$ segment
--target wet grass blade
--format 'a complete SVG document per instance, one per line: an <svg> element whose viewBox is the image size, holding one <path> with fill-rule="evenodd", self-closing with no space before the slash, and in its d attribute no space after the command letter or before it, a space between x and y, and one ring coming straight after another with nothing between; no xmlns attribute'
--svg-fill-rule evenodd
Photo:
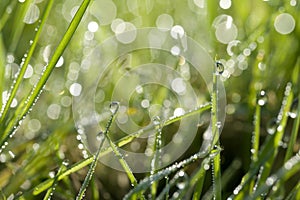
<svg viewBox="0 0 300 200"><path fill-rule="evenodd" d="M11 1L11 3L6 7L5 11L1 17L0 20L0 33L1 33L3 28L6 24L6 23L11 15L12 13L12 9L13 11L17 3L17 1Z"/></svg>
<svg viewBox="0 0 300 200"><path fill-rule="evenodd" d="M43 74L38 82L32 90L31 93L26 101L24 106L20 111L19 113L15 113L14 118L9 123L6 129L1 137L0 144L1 147L3 144L11 134L13 134L17 127L19 123L30 111L30 110L34 104L37 100L39 96L42 91L44 86L56 64L62 54L70 41L82 18L91 0L84 0L77 11L68 28L53 55L50 61Z"/></svg>
<svg viewBox="0 0 300 200"><path fill-rule="evenodd" d="M31 59L36 47L41 34L46 21L52 8L54 0L49 0L46 7L39 27L36 33L27 55L24 62L21 66L21 68L15 81L15 83L12 87L12 89L9 93L9 96L2 113L0 115L0 122L1 124L6 116L11 104L18 90L25 73L28 66L29 62Z"/></svg>
<svg viewBox="0 0 300 200"><path fill-rule="evenodd" d="M53 195L53 193L56 187L58 181L58 177L60 176L62 172L66 167L66 166L65 162L63 162L58 171L53 180L52 186L48 189L44 197L44 200L50 200Z"/></svg>
<svg viewBox="0 0 300 200"><path fill-rule="evenodd" d="M295 145L299 131L300 121L300 104L298 101L298 104L296 114L296 119L294 121L291 135L288 146L287 151L285 157L285 161L287 161L293 154L294 145ZM299 93L298 100L299 102L300 96L300 95Z"/></svg>
<svg viewBox="0 0 300 200"><path fill-rule="evenodd" d="M209 153L205 152L200 152L178 163L176 163L159 171L155 174L144 179L134 188L123 198L126 199L131 199L133 195L143 191L150 187L153 181L157 181L179 170L193 162L201 158L204 158Z"/></svg>
<svg viewBox="0 0 300 200"><path fill-rule="evenodd" d="M0 32L0 97L1 95L0 102L0 113L3 108L1 107L4 106L2 100L2 95L4 90L5 72L5 64L6 56L4 52L5 52L5 45L4 47L3 39L1 31ZM0 116L1 118L1 113Z"/></svg>
<svg viewBox="0 0 300 200"><path fill-rule="evenodd" d="M161 147L162 139L161 134L162 136L162 131L161 126L160 119L157 115L153 120L154 125L158 126L156 127L157 130L155 135L155 139L154 143L152 147L153 157L151 161L151 168L150 175L152 175L156 173L160 165L161 157ZM152 199L155 199L157 191L158 183L156 181L152 183L151 189L151 193ZM151 139L150 137L148 140Z"/></svg>
<svg viewBox="0 0 300 200"><path fill-rule="evenodd" d="M247 185L258 172L262 165L263 167L259 175L260 179L258 183L259 188L266 180L270 173L271 168L274 160L278 152L278 150L285 128L287 121L288 116L286 115L289 110L292 102L293 97L293 93L291 91L291 83L288 83L285 90L285 96L282 102L282 105L277 120L279 124L276 131L273 135L269 135L263 145L259 153L257 161L251 163L249 171L244 175L240 184L236 188L231 198L239 199L243 199L247 193Z"/></svg>
<svg viewBox="0 0 300 200"><path fill-rule="evenodd" d="M300 168L300 152L298 152L298 154L287 161L276 173L271 176L269 176L261 186L251 195L245 198L247 200L255 199L259 197L260 197L260 195L265 193L269 191L272 186L279 180L281 180L281 182L283 182L287 180L292 176L298 172L299 172Z"/></svg>

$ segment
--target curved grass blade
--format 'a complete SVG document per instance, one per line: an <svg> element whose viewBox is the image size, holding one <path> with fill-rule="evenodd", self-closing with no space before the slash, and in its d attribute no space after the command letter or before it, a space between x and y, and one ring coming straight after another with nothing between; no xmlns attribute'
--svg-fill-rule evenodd
<svg viewBox="0 0 300 200"><path fill-rule="evenodd" d="M179 117L170 118L163 123L163 126L166 126L176 122L186 117L188 117L196 114L200 114L210 109L210 104L205 104L201 106L191 111L190 111ZM69 175L85 167L90 164L93 160L93 156L91 156L73 165L68 169L61 174L62 175L58 177L58 181ZM130 135L124 137L116 142L115 142L118 147L121 147L129 143L134 139L138 137L143 135L146 132L150 130L150 128L155 128L151 126L152 127L147 127ZM53 181L52 179L49 179L45 181L36 186L33 192L34 196L39 194L51 186ZM103 150L102 148L100 157L101 156L105 155L111 152L113 150L109 147L104 149ZM209 153L205 153L203 157Z"/></svg>
<svg viewBox="0 0 300 200"><path fill-rule="evenodd" d="M15 83L12 87L12 89L9 93L9 96L7 102L6 102L3 110L1 110L0 117L0 123L3 123L3 121L6 116L12 102L18 90L25 73L28 66L29 62L31 59L37 45L37 43L40 37L42 30L47 19L52 8L54 0L49 0L45 9L40 25L37 32L36 32L32 45L31 45L26 58L25 59L24 63L21 65L21 69L18 73L18 75L15 81Z"/></svg>
<svg viewBox="0 0 300 200"><path fill-rule="evenodd" d="M43 74L38 82L32 90L31 93L25 103L25 107L21 109L20 113L16 113L14 117L9 123L1 138L0 142L0 146L4 145L3 144L8 138L11 134L13 134L17 127L19 123L30 111L30 110L34 104L37 100L44 86L56 64L62 54L70 41L82 18L91 0L84 0L77 11L68 28L53 55L50 61Z"/></svg>

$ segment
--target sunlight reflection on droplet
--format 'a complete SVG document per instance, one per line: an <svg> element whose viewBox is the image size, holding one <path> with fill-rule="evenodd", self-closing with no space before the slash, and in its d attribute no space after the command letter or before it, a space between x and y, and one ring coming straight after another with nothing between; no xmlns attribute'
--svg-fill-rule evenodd
<svg viewBox="0 0 300 200"><path fill-rule="evenodd" d="M183 108L176 108L174 111L173 115L176 117L181 116L185 114L185 112Z"/></svg>
<svg viewBox="0 0 300 200"><path fill-rule="evenodd" d="M30 78L33 74L33 68L29 63L26 70L26 71L24 75L25 80L26 78Z"/></svg>
<svg viewBox="0 0 300 200"><path fill-rule="evenodd" d="M57 62L55 66L56 67L61 67L62 66L64 62L64 58L61 56Z"/></svg>
<svg viewBox="0 0 300 200"><path fill-rule="evenodd" d="M89 22L88 26L88 30L91 32L96 32L98 30L99 26L97 22L93 21Z"/></svg>
<svg viewBox="0 0 300 200"><path fill-rule="evenodd" d="M295 21L292 15L291 15L287 13L283 13L279 15L275 18L275 20L274 25L275 29L278 33L283 34L283 35L291 33L294 30L295 26Z"/></svg>
<svg viewBox="0 0 300 200"><path fill-rule="evenodd" d="M180 48L177 46L173 46L171 49L171 51L172 55L177 56L180 54Z"/></svg>
<svg viewBox="0 0 300 200"><path fill-rule="evenodd" d="M81 94L82 86L78 83L74 83L70 86L69 90L71 94L71 95L75 96L79 96Z"/></svg>
<svg viewBox="0 0 300 200"><path fill-rule="evenodd" d="M178 39L183 37L185 32L182 26L178 25L176 25L172 27L171 31L171 35L174 39Z"/></svg>
<svg viewBox="0 0 300 200"><path fill-rule="evenodd" d="M173 19L170 15L166 14L161 14L161 15L157 17L156 21L156 25L159 29L164 30L170 30L172 28L173 24Z"/></svg>
<svg viewBox="0 0 300 200"><path fill-rule="evenodd" d="M232 4L231 0L220 0L219 4L222 9L229 9L231 6L231 2Z"/></svg>

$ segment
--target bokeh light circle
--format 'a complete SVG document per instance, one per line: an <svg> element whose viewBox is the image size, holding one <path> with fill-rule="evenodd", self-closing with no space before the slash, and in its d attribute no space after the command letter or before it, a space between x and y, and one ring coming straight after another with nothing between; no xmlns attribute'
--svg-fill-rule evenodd
<svg viewBox="0 0 300 200"><path fill-rule="evenodd" d="M77 83L81 86L80 93L73 94L73 114L80 138L89 151L95 152L95 148L99 146L99 141L95 139L100 131L103 131L103 127L98 126L101 120L107 121L111 113L109 110L98 113L94 103L103 101L104 92L97 93L98 83L105 83L106 73L110 71L121 74L119 78L113 81L114 85L111 101L120 101L120 108L114 123L129 136L140 130L141 126L135 123L131 118L130 113L137 109L129 107L129 100L133 94L143 94L144 86L151 85L157 85L163 87L168 90L176 97L178 104L172 112L172 115L177 116L200 106L196 93L190 83L174 69L165 64L153 63L152 62L131 68L131 64L126 65L130 68L122 67L120 70L115 67L110 67L115 60L119 60L123 64L130 61L130 53L147 49L150 53L153 51L168 52L171 57L176 58L181 58L181 66L185 63L189 63L203 79L207 87L209 92L212 92L212 80L214 65L214 61L202 46L192 39L186 36L182 26L176 26L171 30L167 31L156 28L150 28L136 29L119 33L114 36L109 38L98 45L84 60L91 60L86 62L89 66L85 66L85 73L81 73ZM181 119L179 127L170 142L161 148L162 156L162 165L159 167L164 167L170 164L180 157L189 147L193 141L198 128L199 116L197 115ZM139 173L150 171L151 152L146 149L145 152L134 152L120 148L120 152L124 155L133 172ZM218 122L222 128L225 120L225 110L226 98L224 87L222 82L218 80L219 106L218 104L219 115ZM161 104L156 104L144 97L139 104L149 110L149 114L151 118L159 113L163 106L171 107L171 103L166 101ZM111 152L102 156L99 161L106 165L119 170L123 170L119 163L118 159ZM205 136L200 150L208 151L213 137L209 127L204 135ZM152 128L138 137L152 139L156 130ZM126 38L128 34L136 36L128 43L120 42L120 38ZM153 43L149 41L153 34L159 35L163 39ZM181 52L176 51L176 55L172 55L172 49L175 45ZM107 140L103 148L108 147ZM133 123L129 126L126 126L126 123ZM128 90L123 90L125 86ZM128 127L133 127L128 131ZM167 119L173 116L167 116ZM153 125L151 121L149 125Z"/></svg>
<svg viewBox="0 0 300 200"><path fill-rule="evenodd" d="M295 28L295 20L292 15L291 15L287 13L283 13L279 15L275 18L274 26L276 31L281 34L285 35L291 33Z"/></svg>

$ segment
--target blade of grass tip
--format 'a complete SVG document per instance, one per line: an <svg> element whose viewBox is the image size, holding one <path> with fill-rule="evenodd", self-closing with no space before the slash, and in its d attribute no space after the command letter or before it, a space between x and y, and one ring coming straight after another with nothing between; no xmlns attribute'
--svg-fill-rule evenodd
<svg viewBox="0 0 300 200"><path fill-rule="evenodd" d="M93 160L89 168L88 172L82 185L76 198L76 200L80 200L84 197L86 189L87 189L88 185L92 178L99 159L100 157L101 149L104 142L105 138L109 131L111 125L118 109L119 105L117 105L116 110L113 112L112 113L110 118L107 123L105 131L102 134L102 132L98 135L101 137L101 141L98 148L96 153L93 157Z"/></svg>
<svg viewBox="0 0 300 200"><path fill-rule="evenodd" d="M57 185L58 179L58 178L61 174L62 172L67 166L68 165L66 161L62 162L62 163L57 173L53 179L53 181L52 185L47 191L44 197L44 200L50 200L53 195L53 193Z"/></svg>
<svg viewBox="0 0 300 200"><path fill-rule="evenodd" d="M161 121L159 117L157 116L153 118L153 123L156 127L156 131L154 144L152 146L153 157L151 161L151 168L150 175L152 175L156 173L160 165L161 155L161 146L162 140L161 136L162 134L161 125ZM151 189L151 193L152 199L155 199L157 191L158 183L159 182L155 181L152 184ZM150 138L149 138L150 140L152 139Z"/></svg>
<svg viewBox="0 0 300 200"><path fill-rule="evenodd" d="M26 116L34 104L37 100L39 96L42 91L44 86L56 64L62 54L70 41L82 18L91 0L84 0L78 9L71 22L61 41L55 51L51 59L42 76L38 82L32 90L31 93L26 101L26 105L25 106L20 113L16 113L15 118L17 119L14 119L9 123L7 128L1 137L0 146L2 146L9 136L9 135L13 134L17 127L17 126L22 119Z"/></svg>
<svg viewBox="0 0 300 200"><path fill-rule="evenodd" d="M16 12L15 10L16 16L15 14L14 22L12 26L13 33L11 35L10 41L9 52L14 52L20 40L25 24L23 21L24 18L31 4L32 2L33 4L33 0L28 0L30 1L25 1L24 3L20 3L17 7Z"/></svg>
<svg viewBox="0 0 300 200"><path fill-rule="evenodd" d="M140 181L138 185L131 190L124 198L124 200L129 199L131 199L133 195L137 193L145 190L150 187L152 182L155 181L161 180L163 178L180 169L201 158L204 158L209 153L205 152L198 152L190 157L178 163L176 163L170 166L159 171L155 174L151 176L147 177L141 181Z"/></svg>
<svg viewBox="0 0 300 200"><path fill-rule="evenodd" d="M200 114L210 109L212 105L208 104L205 104L201 106L191 111L190 111L183 115L179 117L169 119L165 121L163 125L166 126L176 122L182 119L182 118L197 114ZM61 176L59 176L59 180L85 167L90 164L93 160L93 156L91 156L75 164L65 171L63 172ZM138 131L128 136L124 137L117 142L117 147L121 147L129 143L135 138L141 136L145 131L149 129L149 127L142 129L142 131ZM33 195L37 195L44 191L51 186L53 180L49 179L39 184L34 190ZM111 152L113 150L109 147L102 150L100 156L106 155L106 154Z"/></svg>
<svg viewBox="0 0 300 200"><path fill-rule="evenodd" d="M292 176L300 171L300 152L297 153L299 154L297 154L286 162L276 173L272 175L267 178L263 185L262 185L251 195L246 197L245 199L248 200L255 199L259 197L260 197L261 194L264 194L270 190L278 180L282 180L282 182L286 181L287 180Z"/></svg>
<svg viewBox="0 0 300 200"><path fill-rule="evenodd" d="M47 19L52 8L54 0L49 0L47 4L41 20L41 22L37 32L36 33L34 38L27 55L23 64L21 64L21 68L15 81L14 80L14 85L12 86L12 90L8 93L9 95L8 99L3 110L1 110L0 117L0 123L2 123L5 117L16 94L28 66L29 62L31 59L37 45L37 43L40 37L42 30Z"/></svg>

